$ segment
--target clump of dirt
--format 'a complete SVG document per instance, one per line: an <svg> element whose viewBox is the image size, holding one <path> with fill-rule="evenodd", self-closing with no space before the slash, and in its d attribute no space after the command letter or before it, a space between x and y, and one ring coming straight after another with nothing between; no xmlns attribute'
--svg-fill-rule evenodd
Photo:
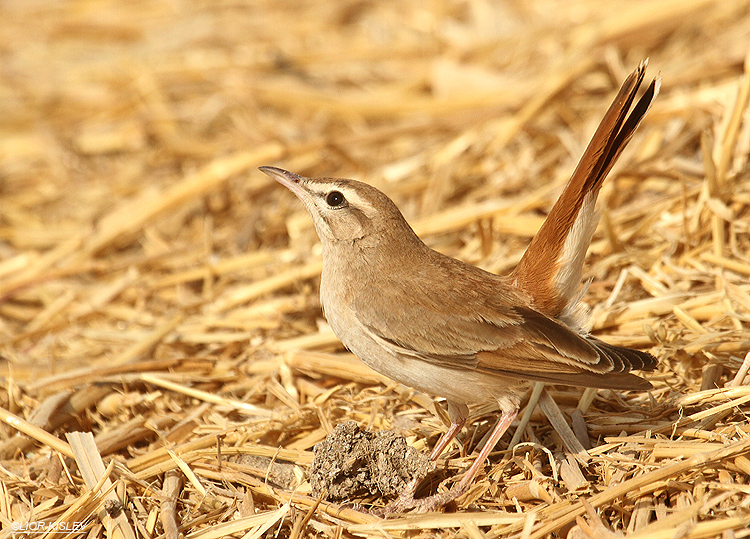
<svg viewBox="0 0 750 539"><path fill-rule="evenodd" d="M407 444L403 436L387 431L373 432L362 429L353 420L339 425L321 442L314 447L315 455L311 466L310 477L313 493L318 496L324 489L328 491L327 498L331 500L348 500L369 495L376 495L386 498L395 497L401 493L411 479L424 477L429 470L430 466L428 457Z"/></svg>

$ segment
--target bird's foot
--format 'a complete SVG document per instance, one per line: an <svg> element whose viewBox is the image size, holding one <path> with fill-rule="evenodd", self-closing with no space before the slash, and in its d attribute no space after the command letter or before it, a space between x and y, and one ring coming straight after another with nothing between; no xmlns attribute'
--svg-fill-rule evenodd
<svg viewBox="0 0 750 539"><path fill-rule="evenodd" d="M385 506L376 510L372 510L371 513L377 516L384 518L390 515L402 513L406 512L414 507L414 494L421 478L419 477L414 477L409 482L399 497Z"/></svg>
<svg viewBox="0 0 750 539"><path fill-rule="evenodd" d="M403 513L413 510L418 513L423 513L432 512L444 507L468 491L470 485L460 482L448 491L440 492L424 498L415 498L414 495L418 481L412 480L405 491L395 500L379 511L379 516L386 517L391 515Z"/></svg>

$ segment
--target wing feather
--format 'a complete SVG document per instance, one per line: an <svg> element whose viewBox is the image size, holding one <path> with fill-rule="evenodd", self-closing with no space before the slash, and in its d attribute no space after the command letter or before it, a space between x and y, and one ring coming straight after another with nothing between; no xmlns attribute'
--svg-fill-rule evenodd
<svg viewBox="0 0 750 539"><path fill-rule="evenodd" d="M379 291L361 290L351 296L358 321L384 346L399 353L448 368L477 370L497 376L589 387L614 388L644 388L649 383L634 375L625 374L632 369L648 370L656 366L656 359L648 353L610 345L591 336L582 334L558 320L527 306L531 303L523 291L514 287L504 278L431 251L435 257L432 263L397 274L389 274L382 278L387 282ZM452 283L451 287L429 287L436 280ZM376 308L384 303L399 305L397 309ZM429 279L420 272L432 271ZM403 296L412 298L412 302L403 302Z"/></svg>

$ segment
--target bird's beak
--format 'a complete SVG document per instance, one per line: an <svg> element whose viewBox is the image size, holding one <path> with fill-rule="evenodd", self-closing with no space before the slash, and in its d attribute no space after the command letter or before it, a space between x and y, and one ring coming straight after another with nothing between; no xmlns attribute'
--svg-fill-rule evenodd
<svg viewBox="0 0 750 539"><path fill-rule="evenodd" d="M304 186L304 182L307 178L299 175L276 167L267 166L263 166L258 169L289 189L299 198L303 201L310 196L309 192Z"/></svg>

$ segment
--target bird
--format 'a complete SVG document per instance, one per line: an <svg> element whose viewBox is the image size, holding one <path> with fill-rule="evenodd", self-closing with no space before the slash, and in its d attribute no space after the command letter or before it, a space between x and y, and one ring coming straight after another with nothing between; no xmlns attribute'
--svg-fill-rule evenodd
<svg viewBox="0 0 750 539"><path fill-rule="evenodd" d="M530 382L626 390L647 390L653 385L629 370L653 371L658 360L649 352L608 344L587 331L589 316L581 284L585 255L599 220L595 205L603 181L659 93L660 78L655 78L636 102L648 62L644 60L624 81L564 189L514 270L506 275L498 275L433 250L418 237L389 196L365 183L348 179L306 177L269 165L258 169L291 190L307 208L322 245L321 308L331 328L346 348L376 371L397 382L433 396L446 398L450 426L435 445L429 459L435 461L467 422L470 404L496 402L500 413L499 420L471 466L450 490L415 500L416 478L391 508L394 512L436 510L466 492L490 453L517 415L521 397Z"/></svg>

